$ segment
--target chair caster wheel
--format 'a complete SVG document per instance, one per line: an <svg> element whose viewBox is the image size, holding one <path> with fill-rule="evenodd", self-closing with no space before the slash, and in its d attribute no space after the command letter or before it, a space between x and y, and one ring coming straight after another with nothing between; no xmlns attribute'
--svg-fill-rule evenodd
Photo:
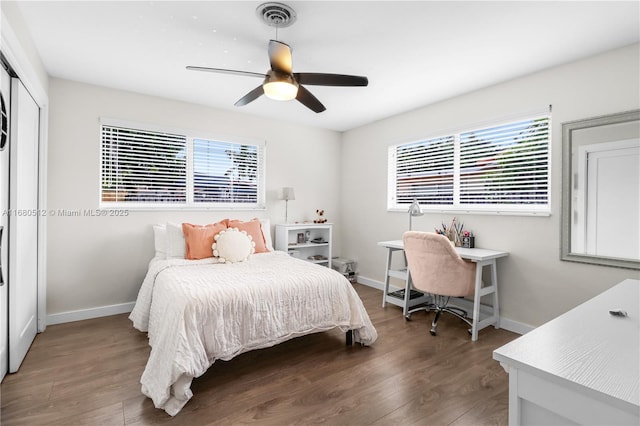
<svg viewBox="0 0 640 426"><path fill-rule="evenodd" d="M405 320L407 321L411 321L411 314L408 314L404 316Z"/></svg>
<svg viewBox="0 0 640 426"><path fill-rule="evenodd" d="M433 336L437 335L436 334L436 331L434 330L430 330L430 334Z"/></svg>

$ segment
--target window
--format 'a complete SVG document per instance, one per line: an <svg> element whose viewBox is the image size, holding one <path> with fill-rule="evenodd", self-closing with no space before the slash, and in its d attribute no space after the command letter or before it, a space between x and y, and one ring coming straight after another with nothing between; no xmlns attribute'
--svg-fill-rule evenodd
<svg viewBox="0 0 640 426"><path fill-rule="evenodd" d="M453 201L454 171L454 136L441 137L394 147L391 159L395 166L394 170L395 174L393 181L397 205L410 205L415 197L421 204L440 205L451 205Z"/></svg>
<svg viewBox="0 0 640 426"><path fill-rule="evenodd" d="M466 131L426 140L396 145L389 147L389 173L388 206L390 210L406 210L415 198L424 210L453 211L533 213L549 213L550 171L549 115Z"/></svg>
<svg viewBox="0 0 640 426"><path fill-rule="evenodd" d="M193 200L196 204L213 202L229 205L244 204L255 205L261 202L259 195L258 184L259 170L258 163L262 156L258 146L215 141L196 138L193 142Z"/></svg>
<svg viewBox="0 0 640 426"><path fill-rule="evenodd" d="M264 208L265 203L264 164L264 143L248 142L233 142L210 138L195 137L187 131L169 132L145 129L140 126L119 125L103 122L101 132L101 189L100 193L101 207L151 208L196 207L233 209L237 208L256 209Z"/></svg>

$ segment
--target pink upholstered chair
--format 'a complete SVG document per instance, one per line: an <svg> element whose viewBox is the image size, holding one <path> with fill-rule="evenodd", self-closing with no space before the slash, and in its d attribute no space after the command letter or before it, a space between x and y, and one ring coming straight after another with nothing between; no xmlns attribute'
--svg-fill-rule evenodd
<svg viewBox="0 0 640 426"><path fill-rule="evenodd" d="M462 259L450 242L448 238L443 235L427 232L410 231L403 234L404 251L413 286L419 291L431 294L433 298L433 304L417 308L407 313L407 319L410 319L410 314L419 310L435 310L436 313L432 323L431 334L435 335L439 317L442 312L447 312L461 319L471 326L471 322L466 317L466 312L460 309L448 306L450 297L459 297L470 296L474 294L476 265Z"/></svg>

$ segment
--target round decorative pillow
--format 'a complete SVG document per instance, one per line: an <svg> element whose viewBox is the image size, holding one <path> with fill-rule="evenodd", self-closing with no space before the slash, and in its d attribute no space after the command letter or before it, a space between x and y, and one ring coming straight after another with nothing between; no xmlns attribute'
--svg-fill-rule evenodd
<svg viewBox="0 0 640 426"><path fill-rule="evenodd" d="M255 242L252 241L252 237L248 235L245 231L240 231L236 228L229 228L226 230L222 231L215 236L212 246L214 257L217 257L220 263L232 263L241 262L247 260L251 254L255 252Z"/></svg>

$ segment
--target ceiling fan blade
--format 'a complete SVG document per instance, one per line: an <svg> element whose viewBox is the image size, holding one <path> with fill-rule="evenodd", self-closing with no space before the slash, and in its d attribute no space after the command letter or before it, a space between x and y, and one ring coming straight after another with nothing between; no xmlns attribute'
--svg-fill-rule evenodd
<svg viewBox="0 0 640 426"><path fill-rule="evenodd" d="M276 71L287 74L292 74L292 59L290 46L284 43L274 40L270 40L268 50L271 67L274 71Z"/></svg>
<svg viewBox="0 0 640 426"><path fill-rule="evenodd" d="M248 76L264 78L266 77L266 74L235 70L203 67L193 66L187 66L186 68L187 70L204 71L209 72L222 73L236 75Z"/></svg>
<svg viewBox="0 0 640 426"><path fill-rule="evenodd" d="M296 99L301 103L310 109L317 113L322 112L326 110L325 106L312 94L306 89L300 85L298 88Z"/></svg>
<svg viewBox="0 0 640 426"><path fill-rule="evenodd" d="M234 104L236 106L243 106L253 101L259 97L263 94L264 94L264 90L262 85L260 85L248 93Z"/></svg>
<svg viewBox="0 0 640 426"><path fill-rule="evenodd" d="M330 86L368 86L368 78L363 76L358 76L337 74L315 73L294 73L293 75L299 84Z"/></svg>

